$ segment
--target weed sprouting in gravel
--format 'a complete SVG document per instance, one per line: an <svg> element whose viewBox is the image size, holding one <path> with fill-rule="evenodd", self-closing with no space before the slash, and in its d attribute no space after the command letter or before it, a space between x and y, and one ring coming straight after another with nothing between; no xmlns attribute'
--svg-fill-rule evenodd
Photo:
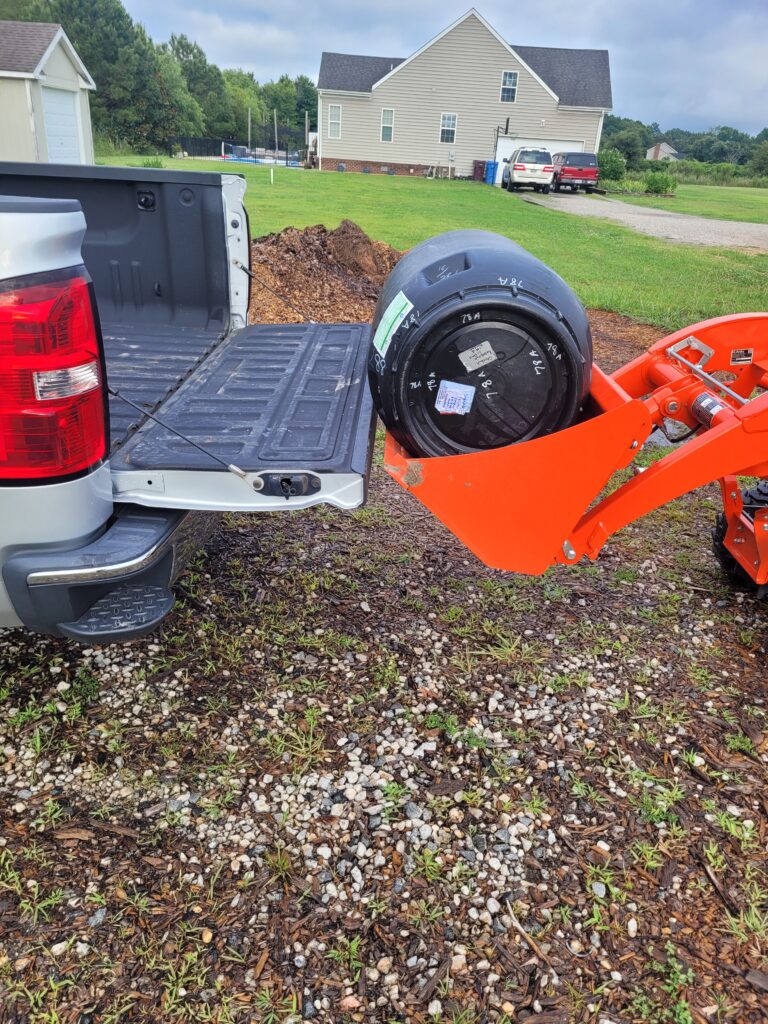
<svg viewBox="0 0 768 1024"><path fill-rule="evenodd" d="M338 939L335 946L326 952L326 958L338 964L356 984L358 980L364 965L360 953L362 937L358 935L350 939L343 936Z"/></svg>

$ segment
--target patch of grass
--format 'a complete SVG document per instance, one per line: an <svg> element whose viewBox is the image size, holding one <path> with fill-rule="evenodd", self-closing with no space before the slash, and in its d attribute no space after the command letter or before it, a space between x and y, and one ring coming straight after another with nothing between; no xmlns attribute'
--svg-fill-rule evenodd
<svg viewBox="0 0 768 1024"><path fill-rule="evenodd" d="M755 756L756 752L754 744L750 737L741 732L727 734L725 738L725 744L727 749L732 752L737 752Z"/></svg>
<svg viewBox="0 0 768 1024"><path fill-rule="evenodd" d="M319 726L320 711L316 708L311 707L306 709L303 716L296 725L285 724L267 735L266 742L272 754L278 758L288 753L294 775L300 776L321 762L326 754L325 733Z"/></svg>
<svg viewBox="0 0 768 1024"><path fill-rule="evenodd" d="M432 730L440 730L445 732L448 737L455 737L459 731L459 720L455 715L438 711L429 713L425 716L424 723L425 728Z"/></svg>
<svg viewBox="0 0 768 1024"><path fill-rule="evenodd" d="M438 861L436 853L428 847L425 848L415 853L413 859L416 873L422 876L428 883L433 883L439 880L443 874L443 865Z"/></svg>
<svg viewBox="0 0 768 1024"><path fill-rule="evenodd" d="M719 873L725 870L727 863L726 859L715 842L710 840L703 849L703 854L710 868L714 871Z"/></svg>
<svg viewBox="0 0 768 1024"><path fill-rule="evenodd" d="M280 996L265 988L256 993L254 1004L259 1014L258 1018L261 1024L285 1024L298 1013L298 1003L296 995Z"/></svg>
<svg viewBox="0 0 768 1024"><path fill-rule="evenodd" d="M462 228L486 229L508 235L547 263L567 280L587 306L608 309L672 330L708 317L765 307L765 273L768 257L729 250L671 244L636 233L619 225L543 209L497 188L485 187L472 182L438 181L400 176L320 173L274 167L274 185L270 185L270 167L226 162L220 170L244 175L248 185L245 202L254 237L292 227L302 228L321 221L332 229L346 217L356 222L372 237L404 250L439 232ZM219 169L215 161L173 160L174 169L208 172ZM114 165L132 163L134 156L111 156ZM725 189L728 207L731 192L750 193L745 189ZM706 196L716 191L708 186Z"/></svg>
<svg viewBox="0 0 768 1024"><path fill-rule="evenodd" d="M664 858L657 845L651 843L643 840L637 840L632 845L630 849L630 853L635 863L639 863L647 872L658 870L664 863Z"/></svg>
<svg viewBox="0 0 768 1024"><path fill-rule="evenodd" d="M726 810L722 810L711 800L702 800L702 806L707 813L711 814L715 822L727 835L735 840L745 853L757 847L758 837L754 824L747 824L738 817Z"/></svg>
<svg viewBox="0 0 768 1024"><path fill-rule="evenodd" d="M673 943L666 943L666 960L661 963L655 960L650 961L650 971L658 977L650 992L636 988L629 1007L634 1019L641 1020L646 1024L694 1024L691 1008L685 996L686 990L693 984L695 977L691 969L684 966L678 958ZM663 995L656 995L660 991Z"/></svg>
<svg viewBox="0 0 768 1024"><path fill-rule="evenodd" d="M707 185L685 184L680 183L674 196L667 198L656 196L645 197L612 195L611 197L639 206L657 208L682 213L717 219L758 223L768 223L768 189Z"/></svg>
<svg viewBox="0 0 768 1024"><path fill-rule="evenodd" d="M278 881L284 884L290 880L293 866L290 856L282 844L278 844L275 849L267 852L264 859L265 865L269 870L271 874L272 881Z"/></svg>
<svg viewBox="0 0 768 1024"><path fill-rule="evenodd" d="M340 965L348 974L355 984L359 979L363 966L363 962L360 956L361 935L358 935L351 939L342 936L337 940L336 945L325 954L326 958Z"/></svg>
<svg viewBox="0 0 768 1024"><path fill-rule="evenodd" d="M384 808L383 817L388 821L392 819L396 813L404 804L409 791L404 785L393 781L383 786L382 791L384 799Z"/></svg>

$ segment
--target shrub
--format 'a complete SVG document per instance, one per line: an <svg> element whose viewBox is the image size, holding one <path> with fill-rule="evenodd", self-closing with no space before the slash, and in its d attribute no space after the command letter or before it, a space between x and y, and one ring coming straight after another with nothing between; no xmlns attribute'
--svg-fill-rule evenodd
<svg viewBox="0 0 768 1024"><path fill-rule="evenodd" d="M642 179L625 177L621 181L609 180L604 182L607 191L617 193L642 193L646 190Z"/></svg>
<svg viewBox="0 0 768 1024"><path fill-rule="evenodd" d="M663 171L650 171L644 175L643 182L643 191L655 195L667 193L673 193L677 187L677 179L670 174Z"/></svg>
<svg viewBox="0 0 768 1024"><path fill-rule="evenodd" d="M164 160L159 156L154 156L152 157L148 157L143 160L141 165L143 168L164 169L165 165Z"/></svg>
<svg viewBox="0 0 768 1024"><path fill-rule="evenodd" d="M626 158L621 152L615 149L610 148L603 151L599 154L598 163L601 178L612 181L619 181L625 177L626 169Z"/></svg>

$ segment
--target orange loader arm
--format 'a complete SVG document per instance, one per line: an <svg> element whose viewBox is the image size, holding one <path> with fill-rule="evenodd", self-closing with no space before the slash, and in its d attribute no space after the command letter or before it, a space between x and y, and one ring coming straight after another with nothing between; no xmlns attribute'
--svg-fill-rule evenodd
<svg viewBox="0 0 768 1024"><path fill-rule="evenodd" d="M704 484L720 480L727 522L726 549L756 585L768 584L768 508L746 515L737 481L739 475L768 477L768 391L768 313L744 313L701 322L660 339L646 353L609 376L594 365L590 395L582 419L574 426L531 441L470 454L430 458L413 458L388 434L384 458L385 470L402 486L411 492L486 564L497 569L539 575L555 563L573 564L585 555L594 559L610 536L643 515ZM630 464L654 428L662 425L672 419L696 432L692 438L605 496L599 496L614 473ZM546 498L553 477L559 482L557 497Z"/></svg>

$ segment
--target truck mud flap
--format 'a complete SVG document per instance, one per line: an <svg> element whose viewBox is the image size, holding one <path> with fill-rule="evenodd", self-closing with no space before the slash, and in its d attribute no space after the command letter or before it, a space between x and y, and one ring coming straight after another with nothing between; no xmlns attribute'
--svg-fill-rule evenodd
<svg viewBox="0 0 768 1024"><path fill-rule="evenodd" d="M115 500L153 507L222 511L269 511L327 503L342 508L355 508L364 502L371 459L375 417L367 381L368 324L292 324L284 325L253 325L240 330L218 346L159 408L110 458Z"/></svg>

